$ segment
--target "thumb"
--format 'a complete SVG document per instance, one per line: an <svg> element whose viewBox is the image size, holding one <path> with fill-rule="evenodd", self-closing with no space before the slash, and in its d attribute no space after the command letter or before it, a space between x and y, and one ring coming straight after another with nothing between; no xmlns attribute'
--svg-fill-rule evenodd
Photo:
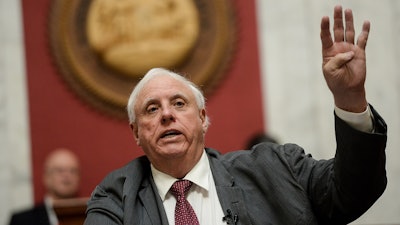
<svg viewBox="0 0 400 225"><path fill-rule="evenodd" d="M350 52L340 53L338 54L331 59L326 65L327 68L336 69L340 68L348 62L353 59L354 55L354 52L352 51L348 51Z"/></svg>

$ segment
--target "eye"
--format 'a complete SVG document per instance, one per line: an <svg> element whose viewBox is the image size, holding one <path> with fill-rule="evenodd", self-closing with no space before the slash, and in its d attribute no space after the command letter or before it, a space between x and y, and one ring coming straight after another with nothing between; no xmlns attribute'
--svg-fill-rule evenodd
<svg viewBox="0 0 400 225"><path fill-rule="evenodd" d="M153 104L154 105L150 105L146 108L146 112L150 114L156 112L157 111L159 107L158 106Z"/></svg>
<svg viewBox="0 0 400 225"><path fill-rule="evenodd" d="M177 108L181 108L185 106L187 104L182 100L176 100L174 104L174 106L179 107Z"/></svg>

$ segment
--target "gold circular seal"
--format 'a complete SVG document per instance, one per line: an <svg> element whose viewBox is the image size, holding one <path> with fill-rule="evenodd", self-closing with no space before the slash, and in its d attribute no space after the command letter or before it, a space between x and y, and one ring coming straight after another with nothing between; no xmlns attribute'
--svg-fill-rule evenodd
<svg viewBox="0 0 400 225"><path fill-rule="evenodd" d="M140 78L150 69L154 67L163 67L182 73L189 74L191 79L202 88L206 95L211 93L223 76L234 49L235 37L235 21L233 8L229 0L81 0L58 0L52 2L49 19L49 37L51 49L56 64L60 69L60 73L68 85L83 99L90 105L111 116L121 119L127 118L125 108L129 94Z"/></svg>

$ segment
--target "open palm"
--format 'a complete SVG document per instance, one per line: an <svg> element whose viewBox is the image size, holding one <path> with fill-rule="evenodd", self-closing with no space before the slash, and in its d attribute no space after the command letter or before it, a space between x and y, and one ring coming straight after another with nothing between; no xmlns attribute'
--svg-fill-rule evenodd
<svg viewBox="0 0 400 225"><path fill-rule="evenodd" d="M344 11L345 15L345 23L343 22L342 7L337 5L334 10L334 22L333 31L334 37L332 38L329 28L329 17L323 17L321 21L321 37L322 47L323 65L322 65L324 76L329 88L334 96L336 106L343 109L354 112L364 111L367 104L365 97L365 90L364 85L366 77L366 64L365 49L369 33L370 25L369 21L364 22L361 33L358 37L356 45L354 42L355 36L352 11L348 9Z"/></svg>

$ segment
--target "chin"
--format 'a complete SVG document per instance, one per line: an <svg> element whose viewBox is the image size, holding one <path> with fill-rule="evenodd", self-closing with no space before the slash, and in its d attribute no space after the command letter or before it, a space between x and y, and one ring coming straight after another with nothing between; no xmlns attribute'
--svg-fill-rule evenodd
<svg viewBox="0 0 400 225"><path fill-rule="evenodd" d="M181 147L183 146L175 147L170 146L172 147L163 148L163 149L160 153L166 157L167 158L178 158L182 157L186 155L188 151L187 148L183 148Z"/></svg>

